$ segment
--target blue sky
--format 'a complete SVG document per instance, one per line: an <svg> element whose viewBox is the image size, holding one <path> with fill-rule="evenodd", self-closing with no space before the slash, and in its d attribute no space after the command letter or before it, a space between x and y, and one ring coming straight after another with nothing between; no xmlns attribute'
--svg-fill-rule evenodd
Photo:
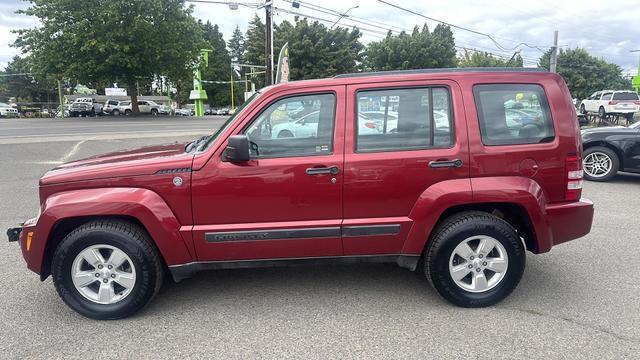
<svg viewBox="0 0 640 360"><path fill-rule="evenodd" d="M634 49L640 49L640 28L637 24L640 17L640 7L637 0L599 1L594 0L554 2L549 0L523 1L504 0L486 1L469 1L455 0L432 2L416 0L388 0L394 3L424 15L491 35L499 44L493 43L489 38L459 29L453 29L457 45L481 49L509 58L514 51L504 49L520 48L526 65L534 65L541 54L540 50L517 45L522 42L545 49L552 44L554 30L559 30L559 44L564 47L584 47L592 54L618 64L629 73L636 75L640 53L629 53ZM305 0L299 9L292 8L289 0L275 0L276 11L275 16L276 22L294 19L287 11L295 11L331 21L337 20L336 16L313 10L307 3L313 4L342 12L354 6L359 6L348 13L355 17L342 19L339 24L345 26L359 25L372 31L363 31L363 43L379 40L381 31L406 29L410 31L414 25L421 25L426 22L431 29L438 23L399 10L375 0ZM0 0L0 69L4 68L6 63L20 51L9 46L16 39L11 30L39 25L37 20L21 15L14 14L15 10L26 7L28 3L18 0ZM240 6L238 10L232 10L226 5L194 3L196 17L218 24L227 40L236 25L245 31L247 24L256 13L264 19L264 11ZM371 23L366 25L354 21L363 21Z"/></svg>

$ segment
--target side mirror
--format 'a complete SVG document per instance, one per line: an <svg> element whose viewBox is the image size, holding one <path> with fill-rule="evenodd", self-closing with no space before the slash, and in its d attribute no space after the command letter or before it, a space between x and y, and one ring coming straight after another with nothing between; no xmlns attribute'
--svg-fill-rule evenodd
<svg viewBox="0 0 640 360"><path fill-rule="evenodd" d="M245 162L250 160L250 154L249 141L247 135L234 135L229 137L227 146L225 150L225 160L231 162Z"/></svg>

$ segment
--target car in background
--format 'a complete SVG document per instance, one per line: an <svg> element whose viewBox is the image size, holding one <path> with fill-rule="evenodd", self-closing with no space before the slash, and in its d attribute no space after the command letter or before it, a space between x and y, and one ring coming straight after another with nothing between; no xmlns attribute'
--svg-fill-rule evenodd
<svg viewBox="0 0 640 360"><path fill-rule="evenodd" d="M160 114L160 105L152 101L148 100L137 100L139 112L141 114L149 114L153 116L156 116ZM131 101L125 101L120 103L120 111L126 115L130 115L133 111L132 108Z"/></svg>
<svg viewBox="0 0 640 360"><path fill-rule="evenodd" d="M584 178L591 181L598 181L602 182L610 180L616 175L618 171L640 173L640 129L640 122L637 122L627 127L619 126L594 128L581 130L583 149L583 164Z"/></svg>
<svg viewBox="0 0 640 360"><path fill-rule="evenodd" d="M175 115L178 116L192 116L194 115L194 111L190 109L186 108L175 109Z"/></svg>
<svg viewBox="0 0 640 360"><path fill-rule="evenodd" d="M89 116L95 116L102 113L103 105L94 99L90 97L84 98L78 98L71 104L70 109L70 117Z"/></svg>
<svg viewBox="0 0 640 360"><path fill-rule="evenodd" d="M109 114L115 116L119 116L121 113L121 105L124 101L121 101L109 99L105 103L102 109L102 110L105 114Z"/></svg>
<svg viewBox="0 0 640 360"><path fill-rule="evenodd" d="M317 136L317 132L319 119L319 111L317 110L309 113L296 120L283 122L282 122L272 127L271 134L272 138L303 137ZM358 117L358 134L377 134L381 133L380 120L369 118L362 113L360 113Z"/></svg>
<svg viewBox="0 0 640 360"><path fill-rule="evenodd" d="M229 115L230 111L230 109L228 108L220 108L222 109L218 109L216 113L218 115Z"/></svg>
<svg viewBox="0 0 640 360"><path fill-rule="evenodd" d="M18 117L19 113L17 109L5 103L0 103L0 117Z"/></svg>
<svg viewBox="0 0 640 360"><path fill-rule="evenodd" d="M630 123L635 113L640 111L640 98L636 92L628 90L605 90L595 92L588 98L582 101L579 110L581 114L597 113L600 118L604 118L608 115L620 116L624 116Z"/></svg>

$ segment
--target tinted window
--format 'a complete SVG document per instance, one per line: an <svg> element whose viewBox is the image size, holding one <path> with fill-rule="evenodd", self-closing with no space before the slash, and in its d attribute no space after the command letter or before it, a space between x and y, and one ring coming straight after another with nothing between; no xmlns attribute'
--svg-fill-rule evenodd
<svg viewBox="0 0 640 360"><path fill-rule="evenodd" d="M612 96L612 93L606 93L602 96L601 100L611 100Z"/></svg>
<svg viewBox="0 0 640 360"><path fill-rule="evenodd" d="M638 100L639 98L637 94L632 92L618 92L613 95L613 100Z"/></svg>
<svg viewBox="0 0 640 360"><path fill-rule="evenodd" d="M251 142L251 153L253 157L283 157L317 155L328 154L332 152L332 146L335 108L335 96L331 94L319 94L285 98L277 101L268 106L249 126L244 132Z"/></svg>
<svg viewBox="0 0 640 360"><path fill-rule="evenodd" d="M429 88L393 89L363 91L357 92L357 135L356 150L361 152L399 150L426 149L436 147L449 147L452 143L450 100L448 89L439 87Z"/></svg>
<svg viewBox="0 0 640 360"><path fill-rule="evenodd" d="M554 135L553 123L547 99L542 87L538 85L495 84L497 85L474 85L474 94L480 125L482 140L485 145L527 144L553 141Z"/></svg>

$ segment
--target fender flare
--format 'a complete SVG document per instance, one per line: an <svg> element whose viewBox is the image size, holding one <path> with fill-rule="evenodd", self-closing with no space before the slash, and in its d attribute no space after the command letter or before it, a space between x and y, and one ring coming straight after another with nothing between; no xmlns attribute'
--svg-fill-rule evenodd
<svg viewBox="0 0 640 360"><path fill-rule="evenodd" d="M503 177L490 177L448 180L432 185L421 194L408 217L414 221L402 249L402 253L413 254L421 254L431 235L441 217L448 209L458 206L470 206L494 203L514 204L523 208L528 214L539 253L549 251L553 243L552 233L546 217L546 208L547 200L541 187L533 180L529 178L516 176L507 176Z"/></svg>
<svg viewBox="0 0 640 360"><path fill-rule="evenodd" d="M150 190L142 188L96 188L92 189L73 190L57 193L48 197L42 206L42 210L35 227L35 240L29 254L28 267L35 272L40 274L43 267L46 247L53 229L60 221L71 218L93 216L124 216L134 218L142 224L150 235L167 265L187 263L194 260L193 249L182 237L180 231L181 225L166 202L156 193Z"/></svg>

